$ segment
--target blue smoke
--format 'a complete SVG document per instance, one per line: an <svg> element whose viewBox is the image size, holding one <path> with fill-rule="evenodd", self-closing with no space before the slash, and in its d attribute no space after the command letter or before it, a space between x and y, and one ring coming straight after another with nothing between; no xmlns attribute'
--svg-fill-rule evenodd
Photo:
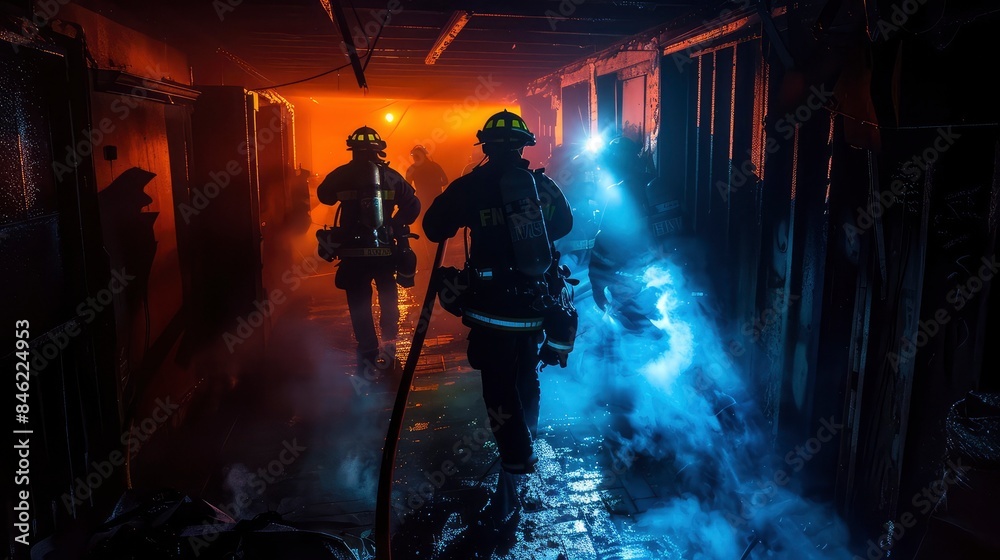
<svg viewBox="0 0 1000 560"><path fill-rule="evenodd" d="M653 463L668 483L660 485L660 502L637 517L639 530L669 539L683 558L737 559L752 546L747 558L849 558L846 527L828 507L810 502L796 493L805 475L781 471L781 459L788 450L772 449L772 441L742 375L727 352L718 326L704 306L703 287L692 285L679 267L665 258L627 273L621 285L608 288L612 303L609 311L597 309L591 297L576 298L581 327L567 371L542 371L542 423L584 419L597 422L616 464L631 469L639 462ZM590 292L583 273L578 291ZM640 312L648 321L635 319Z"/></svg>

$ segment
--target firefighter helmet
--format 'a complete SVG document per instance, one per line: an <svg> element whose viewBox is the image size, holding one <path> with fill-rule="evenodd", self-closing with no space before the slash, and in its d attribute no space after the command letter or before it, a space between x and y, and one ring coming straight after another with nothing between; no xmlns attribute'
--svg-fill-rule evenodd
<svg viewBox="0 0 1000 560"><path fill-rule="evenodd" d="M411 157L416 157L416 154L419 153L425 157L429 156L428 150L422 145L417 144L413 147L410 152Z"/></svg>
<svg viewBox="0 0 1000 560"><path fill-rule="evenodd" d="M491 116L484 125L482 130L478 131L476 135L479 141L476 145L491 143L508 144L516 148L535 145L535 135L529 131L523 119L517 114L505 110Z"/></svg>
<svg viewBox="0 0 1000 560"><path fill-rule="evenodd" d="M607 146L603 155L605 162L618 170L629 168L641 163L641 154L642 148L636 141L624 136L618 136L610 141Z"/></svg>
<svg viewBox="0 0 1000 560"><path fill-rule="evenodd" d="M365 126L354 131L347 139L348 150L359 151L371 151L380 152L384 151L387 145L381 138L377 131L369 127Z"/></svg>

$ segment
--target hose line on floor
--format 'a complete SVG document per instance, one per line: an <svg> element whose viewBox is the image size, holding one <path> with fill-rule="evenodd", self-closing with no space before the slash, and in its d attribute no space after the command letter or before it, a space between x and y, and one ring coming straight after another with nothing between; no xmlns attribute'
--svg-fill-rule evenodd
<svg viewBox="0 0 1000 560"><path fill-rule="evenodd" d="M375 540L377 560L391 560L391 542L390 527L392 507L392 486L396 454L405 408L419 356L427 332L437 296L438 276L436 272L442 264L447 244L447 239L438 245L426 293L412 342L400 380L383 450L376 501Z"/></svg>

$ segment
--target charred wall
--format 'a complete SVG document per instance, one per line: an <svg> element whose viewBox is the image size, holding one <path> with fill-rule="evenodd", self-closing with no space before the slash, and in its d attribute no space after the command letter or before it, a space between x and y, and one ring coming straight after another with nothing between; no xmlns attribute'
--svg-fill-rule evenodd
<svg viewBox="0 0 1000 560"><path fill-rule="evenodd" d="M822 421L844 426L835 440L810 459L803 478L806 495L837 502L862 548L870 538L877 552L915 553L920 538L888 539L886 527L900 526L900 515L921 510L910 530L934 535L936 515L969 522L978 515L963 505L948 513L923 511L910 499L940 481L946 464L946 418L953 405L972 390L996 390L983 365L997 362L985 341L995 330L998 312L989 277L997 232L997 107L989 98L982 57L996 57L983 42L989 34L984 23L974 24L975 7L958 8L931 1L905 25L893 24L893 4L884 1L866 11L852 5L809 3L774 10L728 13L686 29L673 29L660 34L654 129L645 131L647 144L658 147L659 197L681 203L684 231L664 238L666 246L686 246L688 272L710 276L719 328L729 339L729 356L755 388L780 455L816 432ZM535 83L528 99L551 101L554 145L571 139L566 114L591 114L581 127L596 132L620 103L621 89L605 83L591 67L572 65ZM589 99L566 88L588 83Z"/></svg>
<svg viewBox="0 0 1000 560"><path fill-rule="evenodd" d="M125 488L144 475L143 451L155 447L156 431L174 429L215 371L190 358L206 341L225 350L222 333L260 297L262 282L261 227L273 240L284 225L292 202L288 189L296 168L292 104L277 97L253 104L241 86L235 100L198 104L204 86L192 86L186 52L74 4L60 5L58 15L31 27L32 12L4 12L2 38L3 184L0 255L12 306L5 306L4 321L28 320L32 369L29 406L36 426L33 444L32 506L38 526L31 531L41 537L90 523L101 518ZM230 244L232 218L213 230L197 220L212 170L224 173L231 154L215 162L208 146L220 140L217 131L196 131L210 111L234 112L243 118L242 142L233 142L232 153L243 147L245 185L243 189L245 241L238 250ZM235 306L215 305L230 312L215 332L206 334L200 305L211 308L211 277L204 274L207 261L219 268L222 254L241 258L230 270L252 284ZM239 292L230 286L223 295L231 301ZM14 353L3 355L4 363L14 364ZM215 204L217 214L225 214L224 204Z"/></svg>

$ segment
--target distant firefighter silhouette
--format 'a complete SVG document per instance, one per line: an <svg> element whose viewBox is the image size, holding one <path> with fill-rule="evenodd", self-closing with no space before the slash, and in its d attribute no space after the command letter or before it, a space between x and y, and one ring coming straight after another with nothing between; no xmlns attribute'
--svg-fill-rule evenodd
<svg viewBox="0 0 1000 560"><path fill-rule="evenodd" d="M419 199L425 203L424 207L444 190L449 181L442 167L431 158L429 150L422 145L416 145L411 149L410 154L413 164L406 169L405 178L414 188ZM426 239L419 220L413 226L414 231L421 239L414 243L414 247L419 255L422 262L429 263L433 261L435 246Z"/></svg>

